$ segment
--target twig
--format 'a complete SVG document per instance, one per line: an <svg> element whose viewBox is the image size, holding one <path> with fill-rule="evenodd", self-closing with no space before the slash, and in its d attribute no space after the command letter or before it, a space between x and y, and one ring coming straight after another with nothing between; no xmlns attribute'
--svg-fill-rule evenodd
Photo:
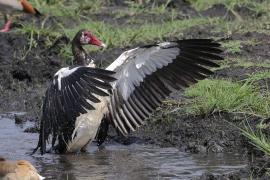
<svg viewBox="0 0 270 180"><path fill-rule="evenodd" d="M238 13L232 9L230 9L230 10L237 19L238 21L243 22L243 18L238 14L240 13Z"/></svg>

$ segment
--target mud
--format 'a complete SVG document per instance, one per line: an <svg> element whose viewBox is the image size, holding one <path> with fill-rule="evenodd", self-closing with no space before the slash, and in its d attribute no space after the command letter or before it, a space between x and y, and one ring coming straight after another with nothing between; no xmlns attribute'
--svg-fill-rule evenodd
<svg viewBox="0 0 270 180"><path fill-rule="evenodd" d="M243 42L242 44L241 42L241 52L238 54L241 56L249 59L249 61L257 63L269 63L270 51L269 53L270 44L269 46L270 39L270 35L263 33L256 32L252 31L254 32L248 32L240 34L241 33L237 33L231 34L233 35L227 39L230 40L239 40ZM252 42L251 44L246 44L244 43L249 41L253 41ZM234 55L230 54L228 55L232 55L233 56Z"/></svg>
<svg viewBox="0 0 270 180"><path fill-rule="evenodd" d="M221 175L206 173L194 179L237 179L248 178L252 172L254 178L267 179L266 174L267 168L270 168L269 160L260 153L252 146L247 141L234 126L242 123L247 117L243 115L224 113L210 115L192 116L184 114L181 110L181 106L172 108L170 113L165 113L167 108L164 104L152 117L146 124L137 131L126 138L117 135L111 128L109 137L105 144L109 144L113 142L117 142L124 145L141 144L149 144L161 147L173 147L185 152L207 154L215 153L236 152L242 153L249 162L249 166L241 170ZM33 133L37 132L38 122L43 95L55 72L61 67L67 65L60 55L61 46L50 51L45 37L34 37L36 45L30 48L29 37L16 32L16 29L20 29L21 25L28 22L29 16L22 16L18 20L13 29L10 33L0 34L0 112L19 111L28 112L24 115L20 115L16 117L17 124L21 124L31 121L36 122L36 124L23 130L28 133ZM183 38L202 38L215 37L222 42L237 40L246 41L251 39L259 43L247 45L243 43L240 54L225 53L226 57L244 58L254 63L266 63L270 61L269 47L270 36L266 34L257 32L233 33L228 37L223 32L211 32L212 25L192 27L183 32ZM132 14L125 12L123 16L115 16L105 12L116 12L127 8L127 4L120 1L116 0L104 8L104 13L92 13L91 19L97 21L102 21L113 26L138 26L148 23L160 23L170 20L171 16L170 11L161 16L157 14L150 14L144 13ZM223 17L229 21L234 21L236 17L222 5L218 4L202 12L198 12L185 1L173 1L166 7L169 11L178 10L175 19L191 18L196 16L209 17ZM269 68L252 66L246 68L232 65L231 67L226 68L216 71L212 78L229 78L235 81L239 81L248 77L251 73L269 71ZM70 17L52 17L48 16L35 20L36 25L44 25L51 28L60 28L56 25L58 21L62 23L64 27L76 27L78 20ZM104 67L107 65L125 50L137 46L134 44L129 47L109 49L102 52L96 52L91 54L95 59L99 59ZM235 11L244 19L255 18L260 18L261 14L258 14L245 7L235 7ZM254 117L248 116L248 119L254 127L261 119ZM173 99L181 100L185 98L180 91L172 95ZM264 88L270 88L267 86L262 86L270 82L268 78L258 81L258 84ZM87 21L87 19L81 18L82 22ZM84 17L90 14L85 12ZM149 5L144 5L149 9ZM174 37L166 37L169 39Z"/></svg>
<svg viewBox="0 0 270 180"><path fill-rule="evenodd" d="M43 54L44 50L49 47L45 47L45 42L42 38L36 39L37 46L30 49L27 38L15 33L8 33L6 34L0 34L0 45L2 48L0 52L0 88L0 111L4 112L16 110L26 112L28 112L28 120L36 120L39 115L39 113L42 101L42 97L48 84L51 80L54 74L64 63L59 57L59 56L52 53Z"/></svg>
<svg viewBox="0 0 270 180"><path fill-rule="evenodd" d="M238 67L234 67L224 68L220 70L215 71L214 77L217 78L222 79L220 78L227 79L231 79L235 81L240 81L246 79L251 75L255 73L262 72L269 72L270 70L270 68L262 67L250 67L244 68L240 66L236 66Z"/></svg>
<svg viewBox="0 0 270 180"><path fill-rule="evenodd" d="M225 19L229 21L235 20L239 20L242 21L243 19L252 18L258 18L262 16L262 14L251 10L251 9L247 7L235 6L233 9L233 11L229 9L223 4L215 4L210 8L201 12L202 15L208 17L220 17Z"/></svg>

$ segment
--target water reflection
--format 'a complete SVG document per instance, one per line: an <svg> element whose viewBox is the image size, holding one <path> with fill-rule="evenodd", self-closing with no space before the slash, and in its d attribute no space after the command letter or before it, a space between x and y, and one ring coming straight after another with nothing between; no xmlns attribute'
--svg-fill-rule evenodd
<svg viewBox="0 0 270 180"><path fill-rule="evenodd" d="M93 145L88 147L88 153L80 154L71 154L63 155L47 154L43 156L37 154L33 156L28 155L36 144L38 135L37 134L23 133L23 130L27 124L22 128L17 127L12 119L4 118L0 118L0 154L7 158L14 159L24 159L28 160L35 165L42 175L48 179L89 180L87 179L100 180L106 179L119 180L138 180L151 179L189 179L193 177L198 176L207 171L217 174L226 173L244 167L246 163L240 155L230 154L226 154L192 155L187 153L181 152L174 148L161 148L149 145L144 145L134 144L127 146L116 144L110 144L100 149Z"/></svg>

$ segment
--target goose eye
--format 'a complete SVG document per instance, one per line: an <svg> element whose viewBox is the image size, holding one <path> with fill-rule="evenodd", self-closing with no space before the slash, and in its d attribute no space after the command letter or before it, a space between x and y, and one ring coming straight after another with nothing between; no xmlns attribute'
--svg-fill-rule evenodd
<svg viewBox="0 0 270 180"><path fill-rule="evenodd" d="M89 33L83 32L80 40L82 44L89 44L90 40L91 42L91 37Z"/></svg>

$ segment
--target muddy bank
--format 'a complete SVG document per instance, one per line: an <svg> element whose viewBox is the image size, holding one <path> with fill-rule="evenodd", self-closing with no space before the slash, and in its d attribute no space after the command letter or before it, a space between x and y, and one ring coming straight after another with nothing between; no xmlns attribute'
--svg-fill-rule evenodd
<svg viewBox="0 0 270 180"><path fill-rule="evenodd" d="M46 88L50 82L54 74L65 62L61 61L58 55L60 53L43 53L47 48L44 38L35 38L36 46L30 47L28 38L19 34L10 32L12 33L0 34L0 47L1 45L0 57L0 112L15 111L20 111L27 112L29 119L36 119L39 114L42 98Z"/></svg>

